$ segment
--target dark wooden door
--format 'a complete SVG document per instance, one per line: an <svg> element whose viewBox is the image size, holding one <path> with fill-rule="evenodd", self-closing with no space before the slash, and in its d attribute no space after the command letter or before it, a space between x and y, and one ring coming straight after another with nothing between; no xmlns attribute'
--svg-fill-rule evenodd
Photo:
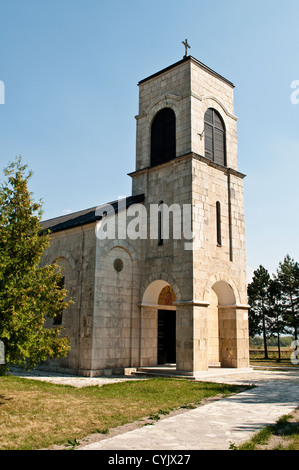
<svg viewBox="0 0 299 470"><path fill-rule="evenodd" d="M159 310L158 313L158 364L172 363L176 363L176 312L169 310Z"/></svg>

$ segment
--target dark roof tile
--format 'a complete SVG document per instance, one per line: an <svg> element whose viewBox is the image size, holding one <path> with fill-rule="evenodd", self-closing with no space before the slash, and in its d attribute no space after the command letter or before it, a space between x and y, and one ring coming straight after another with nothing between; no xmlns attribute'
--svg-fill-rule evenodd
<svg viewBox="0 0 299 470"><path fill-rule="evenodd" d="M113 206L115 213L119 212L118 211L118 206L119 200L111 202L80 211L47 220L41 222L41 226L43 231L48 231L48 230L52 233L61 231L88 224L93 223L101 219L100 213L103 208L107 206ZM126 204L126 208L134 204L141 203L144 201L144 194L139 194L141 195L131 196L125 199Z"/></svg>

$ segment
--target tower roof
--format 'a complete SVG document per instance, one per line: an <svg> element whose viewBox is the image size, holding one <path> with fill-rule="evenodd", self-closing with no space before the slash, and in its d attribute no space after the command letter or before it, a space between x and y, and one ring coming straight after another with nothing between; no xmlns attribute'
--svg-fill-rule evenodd
<svg viewBox="0 0 299 470"><path fill-rule="evenodd" d="M181 60L169 66L154 74L153 74L146 78L139 81L138 85L142 84L149 80L154 78L186 62L190 61L194 63L204 70L208 73L214 76L230 85L230 86L234 88L234 84L230 81L225 78L192 56L191 57L190 55L185 57Z"/></svg>

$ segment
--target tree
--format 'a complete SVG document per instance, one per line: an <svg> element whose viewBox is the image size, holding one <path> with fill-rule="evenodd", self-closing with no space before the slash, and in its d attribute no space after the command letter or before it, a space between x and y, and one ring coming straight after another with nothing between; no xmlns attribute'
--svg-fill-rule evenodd
<svg viewBox="0 0 299 470"><path fill-rule="evenodd" d="M290 255L286 255L283 262L280 262L275 278L281 292L281 300L284 311L283 316L287 326L294 330L294 336L296 341L298 337L299 315L299 266Z"/></svg>
<svg viewBox="0 0 299 470"><path fill-rule="evenodd" d="M267 331L268 317L270 313L269 306L269 298L268 291L270 283L270 276L268 271L261 265L254 273L252 281L248 286L248 301L250 306L249 313L249 331L251 336L262 333L264 342L265 358L268 359L267 338Z"/></svg>
<svg viewBox="0 0 299 470"><path fill-rule="evenodd" d="M6 363L31 368L41 361L51 358L62 357L66 355L69 349L69 339L63 336L62 328L46 328L45 324L47 317L54 318L60 314L72 301L66 301L67 292L60 288L61 274L57 265L40 266L40 262L43 254L50 242L49 234L41 232L40 222L42 214L42 203L33 201L32 194L28 189L28 182L32 175L19 157L3 171L6 178L0 187L0 340L4 343L5 349Z"/></svg>
<svg viewBox="0 0 299 470"><path fill-rule="evenodd" d="M278 361L282 360L281 359L281 340L280 338L281 334L285 332L286 325L283 316L283 311L282 298L280 286L276 279L270 279L268 291L269 305L270 310L268 331L273 335L276 335L277 339L278 355Z"/></svg>

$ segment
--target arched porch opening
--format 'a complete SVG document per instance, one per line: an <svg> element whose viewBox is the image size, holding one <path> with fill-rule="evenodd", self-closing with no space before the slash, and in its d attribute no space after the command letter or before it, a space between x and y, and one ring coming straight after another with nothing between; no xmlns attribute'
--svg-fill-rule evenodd
<svg viewBox="0 0 299 470"><path fill-rule="evenodd" d="M237 330L236 315L236 297L233 288L225 281L217 281L212 286L210 294L210 302L208 318L208 360L209 366L235 367L236 347Z"/></svg>
<svg viewBox="0 0 299 470"><path fill-rule="evenodd" d="M160 279L152 282L145 290L142 301L141 308L141 337L140 360L140 365L144 367L147 366L152 366L170 364L174 365L176 361L176 308L174 304L176 300L176 295L171 285L165 281Z"/></svg>

